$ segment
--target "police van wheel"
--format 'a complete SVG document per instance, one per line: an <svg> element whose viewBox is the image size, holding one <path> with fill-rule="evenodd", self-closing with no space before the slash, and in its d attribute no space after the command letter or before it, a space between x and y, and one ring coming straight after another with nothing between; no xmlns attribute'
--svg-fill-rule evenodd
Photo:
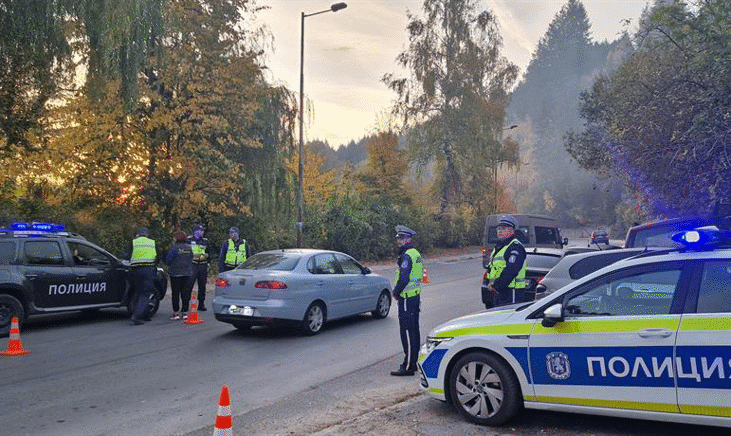
<svg viewBox="0 0 731 436"><path fill-rule="evenodd" d="M325 321L325 311L321 303L313 302L308 308L303 319L302 326L304 333L309 336L318 334L321 331Z"/></svg>
<svg viewBox="0 0 731 436"><path fill-rule="evenodd" d="M11 295L4 294L0 294L0 337L5 337L9 335L12 319L13 317L17 317L19 322L19 327L25 320L25 313L24 308L20 301Z"/></svg>
<svg viewBox="0 0 731 436"><path fill-rule="evenodd" d="M378 299L376 309L371 312L373 317L377 319L381 319L386 318L390 310L391 302L391 295L389 291L383 290Z"/></svg>
<svg viewBox="0 0 731 436"><path fill-rule="evenodd" d="M452 369L448 381L449 394L453 404L466 419L477 424L499 426L512 419L517 413L522 401L518 379L508 365L498 358L490 354L475 352L466 355L459 359Z"/></svg>

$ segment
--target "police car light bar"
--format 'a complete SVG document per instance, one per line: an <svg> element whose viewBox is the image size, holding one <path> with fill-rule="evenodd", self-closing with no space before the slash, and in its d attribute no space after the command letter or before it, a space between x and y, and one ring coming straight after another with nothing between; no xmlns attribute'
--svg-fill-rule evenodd
<svg viewBox="0 0 731 436"><path fill-rule="evenodd" d="M722 231L714 226L706 226L687 231L683 231L672 235L671 239L687 248L694 248L698 249L707 248L711 248L716 246L728 244L731 239L729 237L728 232Z"/></svg>
<svg viewBox="0 0 731 436"><path fill-rule="evenodd" d="M32 233L50 233L61 232L66 230L64 225L51 223L37 223L39 222L27 223L15 222L10 225L10 228L2 230L17 232Z"/></svg>

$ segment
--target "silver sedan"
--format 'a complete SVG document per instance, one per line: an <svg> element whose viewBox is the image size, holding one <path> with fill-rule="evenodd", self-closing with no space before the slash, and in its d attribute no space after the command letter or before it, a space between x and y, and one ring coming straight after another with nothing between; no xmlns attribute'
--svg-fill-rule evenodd
<svg viewBox="0 0 731 436"><path fill-rule="evenodd" d="M389 313L391 301L391 283L387 278L373 273L348 255L334 251L311 249L286 249L262 252L254 255L236 269L219 274L216 282L213 309L216 319L228 323L241 330L249 329L251 326L288 323L301 327L305 334L312 335L319 333L325 322L370 311L375 319L385 318Z"/></svg>

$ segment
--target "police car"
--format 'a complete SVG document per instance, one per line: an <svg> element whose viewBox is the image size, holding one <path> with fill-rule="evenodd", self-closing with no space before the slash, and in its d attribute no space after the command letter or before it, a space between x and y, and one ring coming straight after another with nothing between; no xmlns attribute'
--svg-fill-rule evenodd
<svg viewBox="0 0 731 436"><path fill-rule="evenodd" d="M515 416L522 407L536 409L731 427L731 247L729 233L707 227L676 234L675 240L684 244L683 248L646 252L610 265L562 288L544 299L511 309L477 313L452 320L432 330L419 352L420 386L431 396L450 403L469 421L485 425L501 425Z"/></svg>
<svg viewBox="0 0 731 436"><path fill-rule="evenodd" d="M77 234L67 231L62 225L47 223L14 223L7 228L0 228L0 336L8 336L12 317L18 317L21 325L29 315L80 310L92 311L104 308L124 307L131 313L136 302L129 262L121 260ZM155 313L167 287L167 275L159 268L156 283L158 293L151 303L150 315Z"/></svg>

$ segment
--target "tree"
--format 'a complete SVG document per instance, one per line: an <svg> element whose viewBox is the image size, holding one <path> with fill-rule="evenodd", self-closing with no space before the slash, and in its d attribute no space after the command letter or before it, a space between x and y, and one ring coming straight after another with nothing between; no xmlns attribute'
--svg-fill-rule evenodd
<svg viewBox="0 0 731 436"><path fill-rule="evenodd" d="M399 148L399 136L393 131L379 133L368 141L367 147L368 153L368 163L361 173L361 178L367 190L377 195L385 195L392 199L399 199L403 200L407 198L404 188L403 182L408 170L408 161L405 154L405 150Z"/></svg>
<svg viewBox="0 0 731 436"><path fill-rule="evenodd" d="M584 130L567 137L567 148L585 168L597 169L597 163L602 163L622 174L635 193L641 194L638 200L649 205L648 214L661 215L704 214L710 212L715 200L728 203L731 196L731 169L727 147L731 138L731 84L728 79L731 68L731 5L727 1L705 0L696 2L693 10L677 2L657 6L651 11L637 35L638 48L613 75L599 78L590 91L582 96L582 115L586 122Z"/></svg>
<svg viewBox="0 0 731 436"><path fill-rule="evenodd" d="M439 189L441 200L440 210L443 214L463 201L463 183L467 170L466 163L477 163L468 169L485 174L488 170L490 156L499 152L500 144L499 139L508 102L507 91L517 77L517 67L500 55L502 43L495 15L490 10L478 10L478 2L474 0L425 0L423 4L424 18L408 13L409 48L397 57L397 64L410 69L410 78L398 78L392 74L386 74L382 80L399 95L394 110L411 129L409 143L416 160L423 165L434 159L438 162L441 175Z"/></svg>

